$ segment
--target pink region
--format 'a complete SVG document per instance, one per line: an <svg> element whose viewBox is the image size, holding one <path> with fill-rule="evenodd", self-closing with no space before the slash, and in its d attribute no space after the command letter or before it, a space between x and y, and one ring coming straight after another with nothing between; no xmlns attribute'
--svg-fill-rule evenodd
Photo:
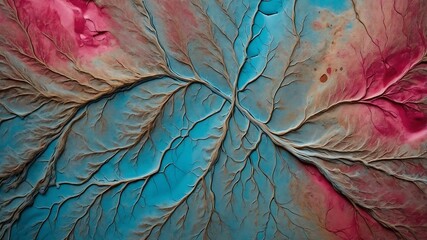
<svg viewBox="0 0 427 240"><path fill-rule="evenodd" d="M316 167L309 165L304 165L307 177L306 181L308 191L315 195L311 198L303 198L307 202L304 204L309 204L311 209L314 209L311 215L314 219L322 219L324 222L324 228L335 235L340 239L371 239L373 235L371 231L381 232L386 236L392 236L388 231L380 225L368 214L363 210L350 203L344 196L338 193L328 181L319 171Z"/></svg>
<svg viewBox="0 0 427 240"><path fill-rule="evenodd" d="M392 141L399 140L400 142L417 141L427 138L427 105L424 103L427 98L427 75L424 73L425 65L420 65L420 61L425 54L425 46L420 45L420 47L406 48L399 50L389 48L381 51L380 54L376 53L371 53L363 57L360 65L355 64L350 66L346 77L353 80L350 82L346 82L339 89L345 90L336 92L336 99L349 98L344 96L349 96L354 99L351 101L360 105L359 111L350 113L355 114L366 116L365 118L361 118L357 124L361 129L365 126L370 125L373 132L370 140L374 148L377 143L378 138L385 139ZM343 119L348 117L343 116Z"/></svg>
<svg viewBox="0 0 427 240"><path fill-rule="evenodd" d="M389 85L394 83L400 80L407 72L411 68L413 63L423 54L422 49L418 49L412 50L405 49L397 52L385 53L387 57L383 58L378 58L372 62L366 71L365 76L367 79L368 84L366 97L370 97L380 95Z"/></svg>
<svg viewBox="0 0 427 240"><path fill-rule="evenodd" d="M403 53L399 54L393 54L388 58L387 65L381 64L377 64L379 69L384 66L379 76L375 76L371 79L372 83L368 91L371 92L370 97L366 97L361 101L371 108L371 114L374 113L377 115L373 123L379 135L391 138L397 137L401 135L401 140L414 140L427 137L427 105L423 103L427 97L427 74L423 73L426 65L418 66L415 69L409 70L414 67L408 64L413 61L414 56L409 53Z"/></svg>
<svg viewBox="0 0 427 240"><path fill-rule="evenodd" d="M77 0L48 0L44 1L34 0L21 0L16 2L16 7L21 20L25 25L29 25L32 41L36 42L35 47L40 54L44 54L49 53L50 56L45 57L46 62L54 62L58 60L53 57L56 53L56 49L65 52L70 51L74 56L81 57L89 57L97 55L101 52L111 48L115 43L115 39L108 31L111 27L111 23L110 19L102 10L91 1ZM34 22L37 29L34 29Z"/></svg>
<svg viewBox="0 0 427 240"><path fill-rule="evenodd" d="M382 109L381 110L384 115L389 126L385 127L385 131L395 131L396 133L404 131L408 135L421 131L427 128L427 114L421 111L417 105L411 106L410 104L400 103L395 102L388 99L379 99L371 102ZM401 123L396 127L392 127L396 122ZM385 135L390 135L387 133L382 133ZM398 126L404 127L402 128Z"/></svg>

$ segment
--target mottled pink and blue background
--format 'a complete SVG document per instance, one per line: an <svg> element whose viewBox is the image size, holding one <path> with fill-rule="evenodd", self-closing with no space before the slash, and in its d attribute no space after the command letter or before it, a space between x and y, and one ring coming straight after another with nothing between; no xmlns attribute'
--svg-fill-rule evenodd
<svg viewBox="0 0 427 240"><path fill-rule="evenodd" d="M427 239L427 1L421 0L296 0L292 1L214 0L44 0L0 0L0 239Z"/></svg>

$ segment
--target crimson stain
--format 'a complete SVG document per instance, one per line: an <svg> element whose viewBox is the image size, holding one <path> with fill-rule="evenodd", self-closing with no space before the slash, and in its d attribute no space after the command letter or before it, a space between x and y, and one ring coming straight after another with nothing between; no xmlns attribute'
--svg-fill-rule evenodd
<svg viewBox="0 0 427 240"><path fill-rule="evenodd" d="M402 132L403 129L393 127L393 122L399 120L405 130L409 133L415 133L427 128L427 117L426 113L422 112L417 106L406 105L405 103L401 103L388 99L381 98L381 99L371 102L380 107L389 120L387 127L380 133L390 136L394 134L392 133Z"/></svg>
<svg viewBox="0 0 427 240"><path fill-rule="evenodd" d="M397 81L407 72L409 68L419 56L421 52L421 49L405 49L400 51L389 53L387 57L384 59L379 58L373 61L369 66L366 71L366 76L369 83L367 97L371 97L380 93L389 85Z"/></svg>
<svg viewBox="0 0 427 240"><path fill-rule="evenodd" d="M427 109L423 103L423 99L427 98L426 84L427 76L414 76L413 69L419 66L417 64L425 53L425 45L420 47L404 48L400 50L392 49L384 49L381 54L369 54L363 60L360 66L354 66L357 70L347 72L347 77L354 80L348 82L345 88L345 92L336 92L337 96L344 94L351 96L359 95L360 99L359 103L371 109L366 113L371 114L373 120L360 121L360 124L365 124L370 121L373 121L373 130L377 132L377 136L392 139L401 136L401 140L407 140L427 129ZM422 80L413 80L417 78Z"/></svg>
<svg viewBox="0 0 427 240"><path fill-rule="evenodd" d="M50 40L44 37L41 33L45 33L57 42L62 44L57 47L64 48L75 53L85 47L94 48L101 46L110 46L111 42L114 38L109 32L110 18L93 1L75 0L53 0L47 1L25 0L17 1L17 8L22 21L27 24L33 29L34 25L30 23L36 23L37 28L29 32L34 35L33 40L40 42L44 49L38 49L45 53L49 52L56 47Z"/></svg>
<svg viewBox="0 0 427 240"><path fill-rule="evenodd" d="M330 182L323 176L317 168L311 165L304 164L304 168L307 172L308 179L306 179L307 183L311 185L313 189L316 189L316 194L320 195L316 202L310 203L320 209L327 209L325 220L325 228L330 232L335 234L342 239L364 239L364 237L369 237L373 234L369 231L381 231L384 235L386 239L389 234L387 230L380 225L367 213L361 209L356 210L353 205L334 189Z"/></svg>
<svg viewBox="0 0 427 240"><path fill-rule="evenodd" d="M328 76L325 74L323 74L320 78L320 80L319 78L320 82L324 83L325 82L328 80Z"/></svg>

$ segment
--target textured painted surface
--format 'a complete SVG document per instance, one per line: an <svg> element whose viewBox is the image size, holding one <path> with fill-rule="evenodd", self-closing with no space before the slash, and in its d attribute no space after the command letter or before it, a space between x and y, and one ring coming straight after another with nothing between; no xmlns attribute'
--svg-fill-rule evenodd
<svg viewBox="0 0 427 240"><path fill-rule="evenodd" d="M344 0L253 1L249 0L136 0L132 1L102 0L93 1L73 0L0 0L0 239L331 239L427 239L427 2L423 0Z"/></svg>

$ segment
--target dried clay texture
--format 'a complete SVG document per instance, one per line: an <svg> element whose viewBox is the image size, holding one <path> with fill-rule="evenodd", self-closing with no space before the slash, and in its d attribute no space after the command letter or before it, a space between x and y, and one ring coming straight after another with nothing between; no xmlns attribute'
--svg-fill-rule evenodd
<svg viewBox="0 0 427 240"><path fill-rule="evenodd" d="M163 0L0 0L0 239L388 239L427 239L427 1L423 0Z"/></svg>

